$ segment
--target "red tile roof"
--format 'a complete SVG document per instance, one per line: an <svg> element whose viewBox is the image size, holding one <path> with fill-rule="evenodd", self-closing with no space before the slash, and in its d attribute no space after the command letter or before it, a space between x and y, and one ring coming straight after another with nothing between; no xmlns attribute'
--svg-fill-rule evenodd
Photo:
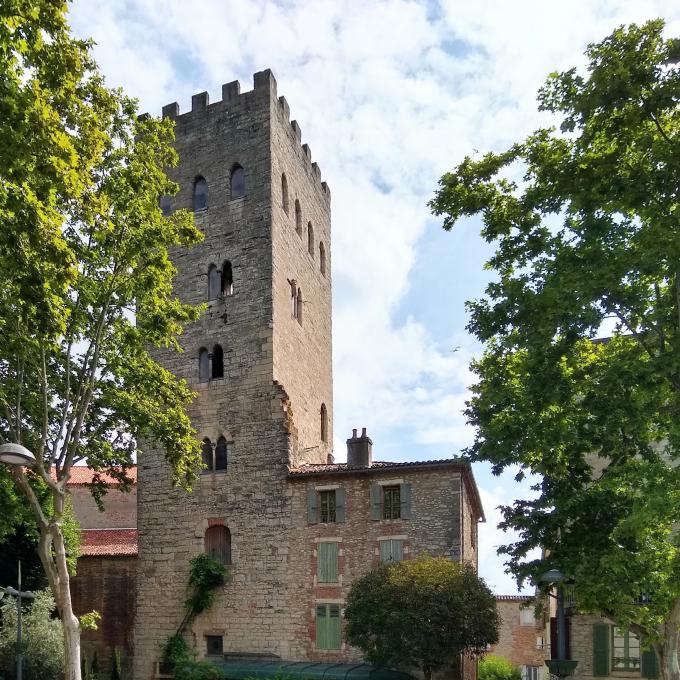
<svg viewBox="0 0 680 680"><path fill-rule="evenodd" d="M72 466L68 485L73 486L89 484L93 481L95 474L98 474L103 482L112 485L117 485L119 481L104 472L96 472L91 468L84 466ZM137 466L131 466L126 473L128 478L131 479L133 484L137 484ZM54 479L54 469L51 472Z"/></svg>
<svg viewBox="0 0 680 680"><path fill-rule="evenodd" d="M81 531L81 556L136 556L138 552L138 533L137 529L130 528L128 529L90 529Z"/></svg>
<svg viewBox="0 0 680 680"><path fill-rule="evenodd" d="M526 595L496 595L495 598L499 601L505 601L526 602L532 600L534 596Z"/></svg>

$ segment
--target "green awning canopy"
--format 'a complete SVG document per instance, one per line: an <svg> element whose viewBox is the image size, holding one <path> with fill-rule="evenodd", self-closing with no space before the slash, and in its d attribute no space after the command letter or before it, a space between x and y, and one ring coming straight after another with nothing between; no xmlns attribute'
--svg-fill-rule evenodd
<svg viewBox="0 0 680 680"><path fill-rule="evenodd" d="M412 680L412 676L406 673L385 668L380 668L362 663L353 664L342 663L298 662L280 660L252 659L226 659L217 664L225 671L228 680L243 680L247 678L255 678L267 680L277 677L292 680Z"/></svg>

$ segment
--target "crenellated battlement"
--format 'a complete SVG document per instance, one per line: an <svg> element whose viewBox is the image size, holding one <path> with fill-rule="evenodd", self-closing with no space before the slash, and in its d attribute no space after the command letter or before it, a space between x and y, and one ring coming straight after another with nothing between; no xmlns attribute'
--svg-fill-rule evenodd
<svg viewBox="0 0 680 680"><path fill-rule="evenodd" d="M203 114L210 109L216 109L225 108L231 110L242 108L246 111L257 105L269 105L276 100L279 117L282 123L289 126L292 140L299 148L302 161L308 165L309 171L316 179L322 192L326 196L326 200L330 201L330 190L327 183L321 180L321 171L317 163L312 161L312 155L310 147L306 143L302 145L302 132L296 120L290 120L290 107L284 96L277 97L277 82L271 70L267 69L253 74L253 90L241 92L241 86L238 80L222 84L222 100L210 104L208 91L194 94L191 99L191 110L181 113L178 102L172 102L162 107L162 117L176 119L188 117L198 114Z"/></svg>

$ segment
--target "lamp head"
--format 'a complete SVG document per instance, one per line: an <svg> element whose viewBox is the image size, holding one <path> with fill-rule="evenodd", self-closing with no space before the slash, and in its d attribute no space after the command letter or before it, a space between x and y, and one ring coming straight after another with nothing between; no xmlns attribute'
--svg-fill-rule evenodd
<svg viewBox="0 0 680 680"><path fill-rule="evenodd" d="M551 569L546 572L540 576L539 580L542 582L551 583L562 583L565 579L565 575L558 569Z"/></svg>
<svg viewBox="0 0 680 680"><path fill-rule="evenodd" d="M36 461L34 454L24 446L14 443L7 443L0 446L0 461L10 465L19 466L25 466L30 467L34 465Z"/></svg>

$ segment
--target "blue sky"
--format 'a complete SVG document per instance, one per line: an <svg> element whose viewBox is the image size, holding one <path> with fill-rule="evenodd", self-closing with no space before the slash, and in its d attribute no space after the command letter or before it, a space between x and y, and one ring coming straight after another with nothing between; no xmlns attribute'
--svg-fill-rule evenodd
<svg viewBox="0 0 680 680"><path fill-rule="evenodd" d="M470 380L469 361L481 349L466 332L465 301L481 296L490 274L482 267L491 250L479 237L479 224L472 219L446 234L426 206L442 173L470 155L503 148L549 120L536 112L535 93L549 72L582 65L585 44L601 39L619 24L664 16L670 35L680 35L680 7L676 0L573 0L567 4L540 0L443 0L436 2L333 0L208 0L186 3L175 0L78 0L72 4L71 23L78 34L95 38L95 54L108 82L139 98L141 110L159 114L162 105L176 100L187 111L192 94L208 89L212 101L219 100L222 83L239 78L243 90L251 89L253 72L271 68L311 151L332 191L334 316L335 450L337 459L344 459L344 441L354 427L368 427L377 459L418 460L456 456L474 437L462 414ZM494 479L485 465L474 466L488 520L480 532L480 571L494 591L511 595L517 588L494 551L506 539L497 529L497 506L528 494L527 484L515 484L512 474Z"/></svg>

